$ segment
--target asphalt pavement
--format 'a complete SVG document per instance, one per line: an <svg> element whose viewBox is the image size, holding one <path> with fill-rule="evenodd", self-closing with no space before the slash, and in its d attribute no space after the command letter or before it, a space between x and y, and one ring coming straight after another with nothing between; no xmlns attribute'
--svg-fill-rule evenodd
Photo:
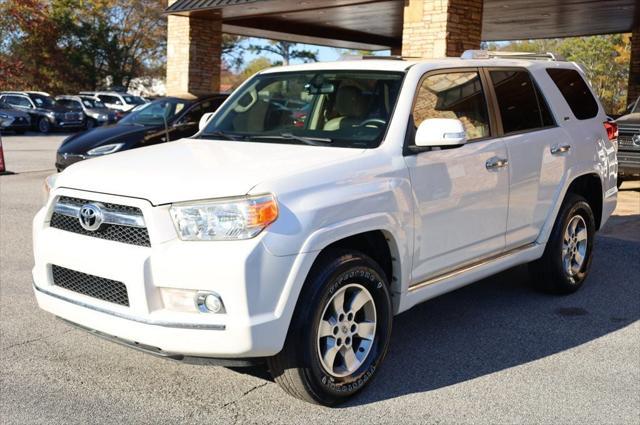
<svg viewBox="0 0 640 425"><path fill-rule="evenodd" d="M580 293L559 298L531 291L525 266L516 268L417 306L395 319L390 353L372 385L349 403L333 409L309 405L289 397L259 368L244 370L186 365L156 358L110 343L71 327L37 308L31 286L30 270L33 264L30 229L32 217L42 204L42 180L53 171L54 151L64 136L4 136L6 165L17 174L0 176L0 420L1 424L52 423L60 424L189 423L375 424L380 423L512 424L640 424L640 188L640 183L627 183L622 187L619 210L596 240L591 276Z"/></svg>

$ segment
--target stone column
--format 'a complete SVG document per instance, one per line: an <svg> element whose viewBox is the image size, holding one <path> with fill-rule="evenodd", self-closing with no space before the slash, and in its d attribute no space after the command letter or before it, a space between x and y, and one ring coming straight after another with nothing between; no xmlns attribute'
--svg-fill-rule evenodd
<svg viewBox="0 0 640 425"><path fill-rule="evenodd" d="M627 97L627 105L635 101L640 95L640 18L636 18L636 20L632 34L631 43L631 52L629 72L628 90ZM640 7L637 4L636 7Z"/></svg>
<svg viewBox="0 0 640 425"><path fill-rule="evenodd" d="M172 15L168 16L167 65L166 73L167 77L166 86L168 96L183 96L192 97L216 92L220 90L222 23L220 11L215 11L205 15L193 16L180 16Z"/></svg>
<svg viewBox="0 0 640 425"><path fill-rule="evenodd" d="M466 49L479 49L481 40L483 0L405 0L402 51L404 57L438 58L447 56L454 57L460 56Z"/></svg>

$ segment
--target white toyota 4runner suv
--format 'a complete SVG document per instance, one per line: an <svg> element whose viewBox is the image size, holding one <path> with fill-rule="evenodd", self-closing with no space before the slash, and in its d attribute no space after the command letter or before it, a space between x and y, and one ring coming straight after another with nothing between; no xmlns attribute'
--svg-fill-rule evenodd
<svg viewBox="0 0 640 425"><path fill-rule="evenodd" d="M289 395L331 406L358 392L376 375L389 347L393 317L417 304L519 264L530 263L536 287L563 295L580 289L589 272L596 233L615 208L617 171L614 146L615 132L577 65L553 60L505 59L467 53L461 58L437 60L360 60L290 66L263 71L244 83L213 115L202 120L200 132L191 138L84 161L47 180L47 202L34 218L34 291L41 308L98 335L153 354L176 360L238 366L265 362L275 380Z"/></svg>

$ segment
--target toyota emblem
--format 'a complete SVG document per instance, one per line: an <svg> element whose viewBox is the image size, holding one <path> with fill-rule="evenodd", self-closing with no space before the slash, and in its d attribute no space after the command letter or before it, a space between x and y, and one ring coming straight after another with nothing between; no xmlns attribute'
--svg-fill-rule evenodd
<svg viewBox="0 0 640 425"><path fill-rule="evenodd" d="M81 207L79 217L79 221L82 228L88 231L97 231L102 224L104 220L103 212L101 206L95 203L86 204Z"/></svg>

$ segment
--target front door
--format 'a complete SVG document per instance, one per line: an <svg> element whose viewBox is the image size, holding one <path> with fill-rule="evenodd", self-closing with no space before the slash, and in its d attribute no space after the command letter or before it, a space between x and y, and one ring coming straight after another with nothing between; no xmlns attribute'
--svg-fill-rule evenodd
<svg viewBox="0 0 640 425"><path fill-rule="evenodd" d="M412 284L417 284L442 274L500 253L504 250L508 205L509 178L506 147L502 139L494 138L481 78L477 69L467 69L427 74L421 81L412 114L414 130L427 118L456 118L463 123L468 141L464 146L447 149L435 149L406 156L415 198L415 243Z"/></svg>

